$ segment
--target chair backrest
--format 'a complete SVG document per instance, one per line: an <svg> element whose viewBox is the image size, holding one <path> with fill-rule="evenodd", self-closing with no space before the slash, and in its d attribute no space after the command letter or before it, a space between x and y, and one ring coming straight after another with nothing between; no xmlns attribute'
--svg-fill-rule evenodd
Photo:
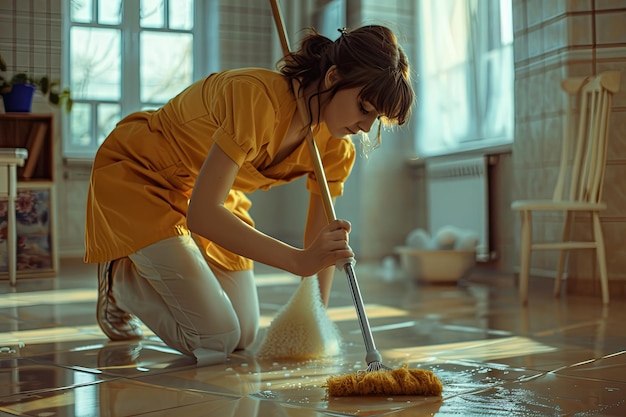
<svg viewBox="0 0 626 417"><path fill-rule="evenodd" d="M571 78L565 79L560 86L568 95L568 105L559 172L556 186L554 192L553 199L560 201L571 201L595 203L601 201L606 163L609 119L613 94L619 90L620 82L620 71L607 71L595 76ZM569 190L565 187L569 182Z"/></svg>

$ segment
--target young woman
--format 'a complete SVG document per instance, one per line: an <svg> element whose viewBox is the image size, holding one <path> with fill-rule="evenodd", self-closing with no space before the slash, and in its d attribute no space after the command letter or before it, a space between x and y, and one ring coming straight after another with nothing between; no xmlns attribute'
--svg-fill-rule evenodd
<svg viewBox="0 0 626 417"><path fill-rule="evenodd" d="M348 242L350 223L342 219L327 223L305 138L307 129L313 129L332 197L340 196L355 159L355 147L348 136L369 130L378 119L378 142L381 123L402 125L409 116L414 97L410 82L408 61L392 31L382 26L366 26L351 31L341 30L341 36L334 42L312 30L302 41L300 49L281 59L277 71L256 68L223 71L196 82L158 110L133 113L122 120L101 145L93 164L87 206L85 262L98 263L99 294L96 319L104 332L111 340L124 340L142 337L138 318L171 347L204 363L222 362L230 352L250 346L258 332L259 308L253 273L253 260L305 277L318 275L323 302L327 304L336 261L354 256ZM248 211L251 204L245 194L281 184L308 175L309 201L303 248L293 247L255 229ZM297 112L296 95L302 96L308 107L308 121Z"/></svg>

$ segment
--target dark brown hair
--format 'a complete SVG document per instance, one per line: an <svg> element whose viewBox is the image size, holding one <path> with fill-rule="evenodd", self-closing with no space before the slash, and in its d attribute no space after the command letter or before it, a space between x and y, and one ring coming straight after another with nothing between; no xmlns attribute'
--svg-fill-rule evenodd
<svg viewBox="0 0 626 417"><path fill-rule="evenodd" d="M370 25L351 30L340 30L341 36L334 42L313 29L308 29L308 33L301 41L300 49L289 54L279 61L277 65L278 70L290 80L298 80L300 90L317 84L316 96L329 91L329 100L341 89L363 86L360 95L361 99L372 104L377 112L381 114L380 121L386 124L395 124L402 125L409 119L415 95L411 85L409 64L406 55L400 46L394 33L386 27L377 25ZM322 88L324 76L333 64L337 69L340 80L325 92Z"/></svg>

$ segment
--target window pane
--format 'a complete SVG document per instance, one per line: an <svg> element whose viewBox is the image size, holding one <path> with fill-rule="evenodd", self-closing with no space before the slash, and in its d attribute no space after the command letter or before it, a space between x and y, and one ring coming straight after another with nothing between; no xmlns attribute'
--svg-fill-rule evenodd
<svg viewBox="0 0 626 417"><path fill-rule="evenodd" d="M192 34L186 34L143 32L141 36L141 66L140 71L141 89L140 98L143 103L164 103L189 85L192 80Z"/></svg>
<svg viewBox="0 0 626 417"><path fill-rule="evenodd" d="M98 7L98 23L102 24L106 24L117 25L121 23L122 9L121 0L99 0Z"/></svg>
<svg viewBox="0 0 626 417"><path fill-rule="evenodd" d="M164 0L141 0L140 19L140 23L141 27L152 28L164 28Z"/></svg>
<svg viewBox="0 0 626 417"><path fill-rule="evenodd" d="M115 125L120 119L121 109L118 104L100 104L97 108L97 118L98 122L97 131L97 145L99 146L113 129Z"/></svg>
<svg viewBox="0 0 626 417"><path fill-rule="evenodd" d="M91 99L120 100L121 67L120 60L120 32L115 29L107 29L72 27L70 34L70 81L73 98L78 99Z"/></svg>
<svg viewBox="0 0 626 417"><path fill-rule="evenodd" d="M452 0L421 0L420 6L417 69L421 80L417 91L419 104L416 143L416 150L423 156L457 152L463 148L512 142L513 129L513 62L512 47L509 43L512 39L511 0L486 0L482 1Z"/></svg>
<svg viewBox="0 0 626 417"><path fill-rule="evenodd" d="M92 0L70 0L70 8L71 20L74 22L88 23L92 22L93 7Z"/></svg>
<svg viewBox="0 0 626 417"><path fill-rule="evenodd" d="M511 94L514 88L514 70L512 50L512 46L510 45L484 56L484 78L483 82L486 86L486 108L482 113L484 116L484 135L487 137L497 137L509 139L513 138L514 117L513 100Z"/></svg>
<svg viewBox="0 0 626 417"><path fill-rule="evenodd" d="M193 0L170 0L169 5L169 27L173 29L189 30L193 28L193 21L194 17L193 12Z"/></svg>
<svg viewBox="0 0 626 417"><path fill-rule="evenodd" d="M423 71L433 74L453 68L469 60L468 54L467 41L469 34L469 28L467 23L468 3L464 1L445 0L431 1L420 2L421 12L420 26L421 30L419 38L421 43Z"/></svg>
<svg viewBox="0 0 626 417"><path fill-rule="evenodd" d="M501 39L501 45L508 45L513 43L513 29L512 6L512 0L500 0L500 13Z"/></svg>
<svg viewBox="0 0 626 417"><path fill-rule="evenodd" d="M92 124L91 111L91 105L86 103L75 103L73 105L72 110L69 114L70 120L71 136L70 143L68 147L75 151L84 148L90 150L94 148L91 145L92 139L91 128Z"/></svg>

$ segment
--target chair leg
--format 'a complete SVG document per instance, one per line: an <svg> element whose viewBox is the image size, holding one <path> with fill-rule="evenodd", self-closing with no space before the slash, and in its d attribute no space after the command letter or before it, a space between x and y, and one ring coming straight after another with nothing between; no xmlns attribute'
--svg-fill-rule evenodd
<svg viewBox="0 0 626 417"><path fill-rule="evenodd" d="M554 289L554 296L559 298L561 290L561 283L563 278L563 274L564 270L566 257L569 251L562 248L559 252L559 258L556 275ZM564 222L562 238L562 242L566 242L570 240L571 225L571 221L573 216L571 212L567 211L566 213L566 217Z"/></svg>
<svg viewBox="0 0 626 417"><path fill-rule="evenodd" d="M519 289L521 303L526 305L528 301L528 287L530 263L530 258L532 233L531 212L529 211L520 211L521 219L521 237L520 260Z"/></svg>
<svg viewBox="0 0 626 417"><path fill-rule="evenodd" d="M603 303L608 305L609 301L608 274L606 263L606 257L603 234L598 212L594 212L592 215L593 219L593 231L596 244L596 253L600 276Z"/></svg>

